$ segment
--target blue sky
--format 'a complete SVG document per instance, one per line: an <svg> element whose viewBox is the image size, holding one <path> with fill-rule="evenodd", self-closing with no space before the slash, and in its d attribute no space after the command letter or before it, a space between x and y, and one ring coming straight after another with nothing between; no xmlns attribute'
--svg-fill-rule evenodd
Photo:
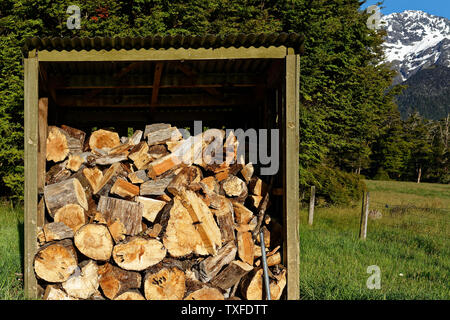
<svg viewBox="0 0 450 320"><path fill-rule="evenodd" d="M385 0L383 5L380 7L386 7L383 9L381 9L381 13L386 15L395 12L401 12L405 10L420 10L428 13L434 15L445 17L450 19L450 0ZM376 4L380 0L369 0L362 6L362 10L366 8L370 5Z"/></svg>

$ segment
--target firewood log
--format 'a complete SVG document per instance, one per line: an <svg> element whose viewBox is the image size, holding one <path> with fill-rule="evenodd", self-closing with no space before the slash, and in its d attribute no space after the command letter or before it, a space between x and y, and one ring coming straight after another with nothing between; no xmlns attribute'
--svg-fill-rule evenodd
<svg viewBox="0 0 450 320"><path fill-rule="evenodd" d="M202 288L192 292L183 299L185 300L225 300L224 296L218 289L206 286L202 287Z"/></svg>
<svg viewBox="0 0 450 320"><path fill-rule="evenodd" d="M116 147L120 145L120 140L119 135L115 132L114 132L107 130L102 129L92 132L92 133L89 139L89 146L91 150L102 149L110 149Z"/></svg>
<svg viewBox="0 0 450 320"><path fill-rule="evenodd" d="M242 232L238 231L237 233L238 253L239 258L250 265L253 265L254 259L254 243L253 241L251 232L247 231L248 232Z"/></svg>
<svg viewBox="0 0 450 320"><path fill-rule="evenodd" d="M221 233L208 206L191 190L183 190L180 194L180 200L189 213L197 230L198 230L205 246L209 253L213 255L217 253L217 249L221 247L222 243L221 238Z"/></svg>
<svg viewBox="0 0 450 320"><path fill-rule="evenodd" d="M164 201L154 199L140 196L137 196L135 199L136 202L141 203L143 207L143 211L142 216L143 217L148 221L153 223L158 214L166 204L166 202Z"/></svg>
<svg viewBox="0 0 450 320"><path fill-rule="evenodd" d="M95 159L95 163L98 165L109 165L123 161L124 161L127 159L127 155L125 154L120 154L116 155L105 155L98 157Z"/></svg>
<svg viewBox="0 0 450 320"><path fill-rule="evenodd" d="M167 191L174 195L179 195L181 191L187 188L191 183L198 182L202 179L202 173L200 168L196 166L192 166L188 167L182 168L180 172L171 180L167 187Z"/></svg>
<svg viewBox="0 0 450 320"><path fill-rule="evenodd" d="M137 272L130 271L124 270L109 263L105 263L103 266L99 267L98 273L99 277L99 284L101 289L103 293L107 298L112 300L131 289L137 289L141 287L142 279L141 275Z"/></svg>
<svg viewBox="0 0 450 320"><path fill-rule="evenodd" d="M82 169L82 172L86 179L89 183L91 187L93 193L95 193L98 191L103 178L103 172L97 167L93 167L95 168L86 168Z"/></svg>
<svg viewBox="0 0 450 320"><path fill-rule="evenodd" d="M148 152L149 155L152 159L152 161L160 158L170 153L168 151L165 146L166 145L154 145L149 147Z"/></svg>
<svg viewBox="0 0 450 320"><path fill-rule="evenodd" d="M144 296L137 290L135 289L131 289L133 290L129 290L121 294L115 298L113 299L116 300L146 300Z"/></svg>
<svg viewBox="0 0 450 320"><path fill-rule="evenodd" d="M67 293L72 297L80 299L87 299L94 294L97 290L99 286L98 277L98 265L92 260L87 260L80 263L80 264L65 282L62 283L62 286Z"/></svg>
<svg viewBox="0 0 450 320"><path fill-rule="evenodd" d="M185 294L186 287L185 284L186 276L183 271L176 267L166 266L162 264L157 265L149 268L146 272L144 280L144 293L147 300L182 300Z"/></svg>
<svg viewBox="0 0 450 320"><path fill-rule="evenodd" d="M73 230L63 223L61 222L54 222L50 223L44 224L43 231L45 238L45 242L49 242L58 240L69 239L73 238L74 234Z"/></svg>
<svg viewBox="0 0 450 320"><path fill-rule="evenodd" d="M82 164L86 161L80 154L70 154L68 160L66 164L66 169L68 169L72 171L73 172L77 172L80 168Z"/></svg>
<svg viewBox="0 0 450 320"><path fill-rule="evenodd" d="M141 141L141 142L134 146L130 151L128 158L133 161L134 164L138 170L142 170L147 168L148 164L152 161L152 159L148 153L149 149L148 145L145 141Z"/></svg>
<svg viewBox="0 0 450 320"><path fill-rule="evenodd" d="M225 290L230 288L240 281L243 276L244 276L254 268L250 265L242 261L238 260L234 260L229 264L217 275L211 280L211 284Z"/></svg>
<svg viewBox="0 0 450 320"><path fill-rule="evenodd" d="M170 128L171 126L170 124L162 123L154 123L156 124L146 125L145 127L143 135L143 139L147 139L147 136L151 133Z"/></svg>
<svg viewBox="0 0 450 320"><path fill-rule="evenodd" d="M134 236L132 235L136 235L142 231L141 223L143 212L143 204L115 198L101 196L97 207L97 211L101 212L108 225L117 221L123 226L121 229L124 230L124 234Z"/></svg>
<svg viewBox="0 0 450 320"><path fill-rule="evenodd" d="M70 179L53 184L45 186L44 191L44 196L46 205L50 215L53 217L56 211L60 208L68 204L76 204L80 205L83 209L88 210L88 205L85 193L83 188L77 178Z"/></svg>
<svg viewBox="0 0 450 320"><path fill-rule="evenodd" d="M123 178L118 178L115 182L111 188L110 192L119 196L123 198L130 198L135 196L139 194L140 189L139 186L133 185L135 184L130 183Z"/></svg>
<svg viewBox="0 0 450 320"><path fill-rule="evenodd" d="M248 193L248 191L246 183L242 180L235 176L231 176L221 181L221 186L228 197L231 197L244 198L244 201Z"/></svg>
<svg viewBox="0 0 450 320"><path fill-rule="evenodd" d="M54 217L54 222L63 223L75 232L81 227L87 223L87 219L86 216L85 211L80 205L76 204L69 204L60 208L55 212Z"/></svg>
<svg viewBox="0 0 450 320"><path fill-rule="evenodd" d="M167 176L169 177L162 178L155 180L150 180L145 182L140 185L140 193L139 193L141 196L146 195L162 195L164 194L167 187L170 183L173 180L174 176Z"/></svg>
<svg viewBox="0 0 450 320"><path fill-rule="evenodd" d="M47 161L51 161L58 162L63 160L71 153L83 153L84 136L78 134L71 131L67 131L61 128L54 126L49 126L48 131L46 145L46 157Z"/></svg>
<svg viewBox="0 0 450 320"><path fill-rule="evenodd" d="M199 265L199 274L200 280L204 282L208 282L218 274L222 267L230 263L235 260L237 249L235 243L232 241L230 241L220 249L218 251L216 255L210 256L202 261Z"/></svg>
<svg viewBox="0 0 450 320"><path fill-rule="evenodd" d="M139 170L128 174L128 179L134 184L138 184L143 183L149 180L149 179L145 170Z"/></svg>
<svg viewBox="0 0 450 320"><path fill-rule="evenodd" d="M163 241L164 245L167 249L169 254L173 257L184 257L192 253L195 253L199 255L204 255L209 254L207 250L200 234L197 229L197 225L194 225L194 221L186 208L182 204L180 199L177 195L173 200L173 201L165 206L162 212L158 223L162 225Z"/></svg>
<svg viewBox="0 0 450 320"><path fill-rule="evenodd" d="M51 284L47 285L43 296L43 300L78 300L78 299L71 297L65 292L56 285L54 284Z"/></svg>
<svg viewBox="0 0 450 320"><path fill-rule="evenodd" d="M48 282L56 283L65 282L77 267L77 257L76 252L70 239L65 239L63 240L49 243L40 248L34 258L34 269L38 277Z"/></svg>
<svg viewBox="0 0 450 320"><path fill-rule="evenodd" d="M276 276L276 279L272 279L269 284L270 291L271 295L271 300L279 300L281 297L284 289L286 285L286 269L283 269L280 274Z"/></svg>
<svg viewBox="0 0 450 320"><path fill-rule="evenodd" d="M160 129L155 131L149 132L146 137L148 145L151 146L164 143L168 141L177 141L181 139L182 137L181 133L179 131L176 127L170 127L168 128Z"/></svg>
<svg viewBox="0 0 450 320"><path fill-rule="evenodd" d="M233 205L230 200L223 196L217 195L215 198L219 200L210 203L210 207L214 207L217 209L211 209L211 213L212 212L216 218L217 224L220 230L221 234L222 243L226 243L230 241L234 241L236 237L235 236L235 219Z"/></svg>
<svg viewBox="0 0 450 320"><path fill-rule="evenodd" d="M113 240L106 226L99 224L86 224L76 231L74 238L74 243L77 248L81 253L89 258L96 260L105 261L109 259L111 255L113 247Z"/></svg>
<svg viewBox="0 0 450 320"><path fill-rule="evenodd" d="M236 223L241 224L247 224L252 220L253 216L253 212L241 204L233 201L232 203L233 205L234 212Z"/></svg>
<svg viewBox="0 0 450 320"><path fill-rule="evenodd" d="M146 239L142 237L133 237L125 241L115 245L113 251L113 258L118 266L126 270L137 271L141 271L160 262L166 255L167 250L162 243L155 239Z"/></svg>
<svg viewBox="0 0 450 320"><path fill-rule="evenodd" d="M114 163L104 172L101 180L97 188L93 193L102 196L108 196L109 193L116 180L120 177L127 178L128 174L126 167L121 163Z"/></svg>
<svg viewBox="0 0 450 320"><path fill-rule="evenodd" d="M255 176L250 180L250 182L248 188L250 193L254 195L263 196L265 195L268 190L268 187L266 183L265 183L259 178Z"/></svg>
<svg viewBox="0 0 450 320"><path fill-rule="evenodd" d="M264 272L262 268L256 268L243 277L240 284L241 292L242 296L247 300L263 300L263 272Z"/></svg>
<svg viewBox="0 0 450 320"><path fill-rule="evenodd" d="M249 183L254 173L254 168L252 163L248 163L240 171L245 180L247 184Z"/></svg>
<svg viewBox="0 0 450 320"><path fill-rule="evenodd" d="M72 172L70 170L66 169L67 161L67 160L62 162L54 164L46 173L45 184L48 185L54 184L62 181L67 179L71 176Z"/></svg>

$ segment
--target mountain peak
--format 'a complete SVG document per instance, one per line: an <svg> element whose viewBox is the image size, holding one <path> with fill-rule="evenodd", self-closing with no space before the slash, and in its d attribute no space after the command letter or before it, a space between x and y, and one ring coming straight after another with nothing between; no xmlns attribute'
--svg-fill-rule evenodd
<svg viewBox="0 0 450 320"><path fill-rule="evenodd" d="M387 33L384 46L385 50L386 61L392 63L393 68L399 72L399 77L394 81L397 83L404 81L423 68L425 68L437 63L444 66L450 66L450 20L446 18L432 15L422 11L414 10L406 10L400 13L393 13L383 16L381 20Z"/></svg>

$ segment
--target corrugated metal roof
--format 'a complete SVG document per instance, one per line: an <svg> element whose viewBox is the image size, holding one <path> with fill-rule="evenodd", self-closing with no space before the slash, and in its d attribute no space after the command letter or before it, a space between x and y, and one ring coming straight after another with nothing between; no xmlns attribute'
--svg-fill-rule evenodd
<svg viewBox="0 0 450 320"><path fill-rule="evenodd" d="M296 53L301 53L304 39L303 34L295 33L262 33L258 34L232 34L221 36L211 34L201 35L156 35L144 37L96 37L92 38L68 37L43 37L45 38L35 37L27 39L23 48L24 55L28 57L28 52L34 49L51 51L74 50L78 51L85 50L97 50L128 49L147 49L190 48L195 49L202 48L237 47L255 47L286 46L294 49Z"/></svg>

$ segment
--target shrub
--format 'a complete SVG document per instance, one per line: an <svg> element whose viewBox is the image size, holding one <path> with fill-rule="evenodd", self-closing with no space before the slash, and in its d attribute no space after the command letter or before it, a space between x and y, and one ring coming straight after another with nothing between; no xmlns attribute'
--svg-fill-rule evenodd
<svg viewBox="0 0 450 320"><path fill-rule="evenodd" d="M310 177L307 185L301 186L306 195L308 195L306 200L309 200L309 193L307 190L311 185L315 185L316 189L316 199L323 199L327 205L350 205L354 202L360 200L364 191L366 190L366 186L362 178L357 174L345 172L337 168L332 168L324 165L320 165L309 169Z"/></svg>

